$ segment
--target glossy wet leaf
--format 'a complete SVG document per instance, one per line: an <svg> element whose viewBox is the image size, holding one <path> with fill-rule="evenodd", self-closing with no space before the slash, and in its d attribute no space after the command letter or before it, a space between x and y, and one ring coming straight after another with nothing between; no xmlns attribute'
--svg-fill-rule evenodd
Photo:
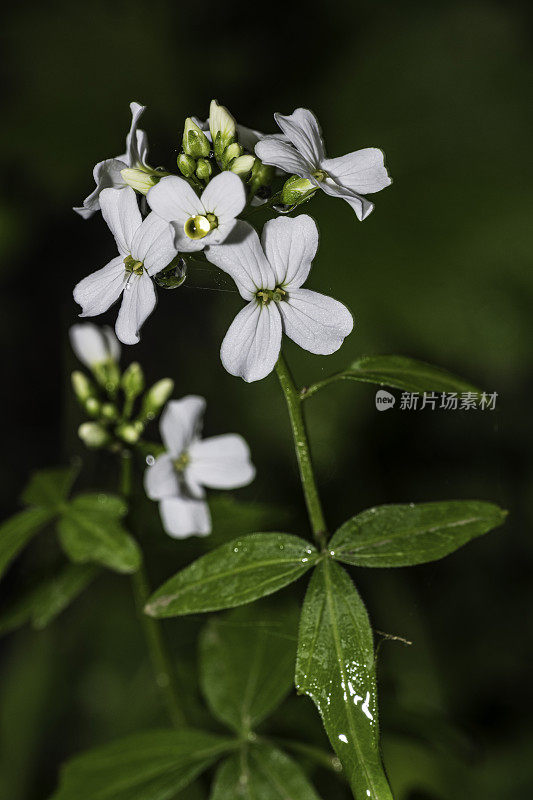
<svg viewBox="0 0 533 800"><path fill-rule="evenodd" d="M316 561L318 554L309 542L289 534L277 533L257 533L228 542L203 556L170 579L152 595L146 607L146 612L155 617L167 617L185 614L218 610L242 605L275 592L302 576Z"/></svg>
<svg viewBox="0 0 533 800"><path fill-rule="evenodd" d="M260 609L254 604L234 611L224 616L212 619L203 630L200 642L200 678L203 692L214 715L237 732L247 732L253 729L279 705L293 687L297 632L297 615L295 609L269 605Z"/></svg>
<svg viewBox="0 0 533 800"><path fill-rule="evenodd" d="M388 567L414 565L438 559L452 552L472 539L482 535L502 524L507 513L494 504L480 501L446 501L420 504L387 505L367 510L349 520L340 527L328 545L336 560L353 565L372 567Z"/></svg>
<svg viewBox="0 0 533 800"><path fill-rule="evenodd" d="M58 789L50 800L172 800L181 789L188 785L220 755L232 749L233 743L226 739L196 730L181 729L177 731L157 730L140 733L87 752L73 758L62 768Z"/></svg>
<svg viewBox="0 0 533 800"><path fill-rule="evenodd" d="M60 572L40 583L17 600L15 604L0 616L0 635L9 632L29 622L36 629L41 629L45 627L51 622L81 594L98 573L98 568L89 564L66 564Z"/></svg>
<svg viewBox="0 0 533 800"><path fill-rule="evenodd" d="M46 508L32 508L20 512L11 517L0 525L0 577L2 576L11 562L33 537L55 516L54 510Z"/></svg>
<svg viewBox="0 0 533 800"><path fill-rule="evenodd" d="M410 392L471 392L480 393L479 389L467 381L442 368L418 360L403 356L364 356L354 361L348 368L326 380L327 383L338 380L352 380L388 386Z"/></svg>
<svg viewBox="0 0 533 800"><path fill-rule="evenodd" d="M76 470L72 468L53 468L39 471L33 474L21 497L23 503L30 506L51 507L56 507L66 500L70 492L73 483L76 477Z"/></svg>
<svg viewBox="0 0 533 800"><path fill-rule="evenodd" d="M141 562L141 554L136 542L122 526L120 519L125 513L126 507L120 498L110 495L100 494L96 495L88 494L77 497L68 506L58 524L58 531L62 547L70 559L76 563L94 562L119 572L130 573L137 570Z"/></svg>
<svg viewBox="0 0 533 800"><path fill-rule="evenodd" d="M221 764L216 775L210 800L319 800L319 796L297 763L283 752L273 746L262 745L248 748L246 754L232 756Z"/></svg>
<svg viewBox="0 0 533 800"><path fill-rule="evenodd" d="M352 581L344 569L328 558L321 562L315 570L307 592L301 616L296 673L296 684L299 692L309 695L319 710L329 739L343 766L356 800L393 800L383 768L379 751L374 647L372 633L365 607Z"/></svg>

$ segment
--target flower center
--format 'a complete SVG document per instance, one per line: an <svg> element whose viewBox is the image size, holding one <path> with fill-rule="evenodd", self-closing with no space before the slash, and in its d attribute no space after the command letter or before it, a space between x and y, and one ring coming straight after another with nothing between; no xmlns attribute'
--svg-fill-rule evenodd
<svg viewBox="0 0 533 800"><path fill-rule="evenodd" d="M191 239L196 240L204 238L214 228L218 227L218 219L213 213L207 213L209 214L192 216L185 221L184 230L186 235Z"/></svg>
<svg viewBox="0 0 533 800"><path fill-rule="evenodd" d="M125 271L137 275L142 275L144 270L144 266L142 261L135 260L131 255L124 257Z"/></svg>
<svg viewBox="0 0 533 800"><path fill-rule="evenodd" d="M173 461L173 465L177 473L183 473L190 462L190 457L188 452L184 451Z"/></svg>
<svg viewBox="0 0 533 800"><path fill-rule="evenodd" d="M329 178L328 173L323 170L319 169L317 169L312 173L312 177L313 177L319 182L323 182L328 176Z"/></svg>
<svg viewBox="0 0 533 800"><path fill-rule="evenodd" d="M264 305L268 305L272 301L278 303L286 298L286 291L280 287L276 287L276 288L272 290L268 289L262 289L256 293L256 299L259 304Z"/></svg>

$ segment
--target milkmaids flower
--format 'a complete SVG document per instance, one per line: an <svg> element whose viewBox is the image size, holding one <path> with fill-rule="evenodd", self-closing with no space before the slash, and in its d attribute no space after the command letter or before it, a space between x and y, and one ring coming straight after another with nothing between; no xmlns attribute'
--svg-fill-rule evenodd
<svg viewBox="0 0 533 800"><path fill-rule="evenodd" d="M128 185L121 173L123 169L150 169L146 164L148 145L146 133L138 128L139 120L146 107L132 101L130 108L132 115L131 127L126 139L126 153L115 158L105 160L96 164L93 171L93 175L96 185L94 191L85 198L82 206L72 209L85 219L89 217L100 208L100 193L106 188L124 188Z"/></svg>
<svg viewBox="0 0 533 800"><path fill-rule="evenodd" d="M298 108L291 115L285 116L278 113L274 115L276 122L289 139L289 144L274 137L267 137L258 142L255 147L255 153L265 163L278 167L286 172L295 174L310 181L310 188L319 187L328 195L339 197L347 201L354 210L359 220L365 219L374 208L373 203L362 195L379 191L392 183L385 167L382 151L376 148L365 148L337 158L326 158L323 139L317 119L309 109Z"/></svg>
<svg viewBox="0 0 533 800"><path fill-rule="evenodd" d="M242 181L238 176L228 171L224 171L212 179L199 197L189 183L184 179L177 176L165 176L148 192L147 201L152 210L161 218L171 224L175 234L175 246L179 252L189 252L203 249L207 245L218 244L226 238L236 223L236 218L244 208L246 201L246 191Z"/></svg>
<svg viewBox="0 0 533 800"><path fill-rule="evenodd" d="M193 535L208 535L211 531L211 520L208 506L205 500L204 487L219 489L232 489L248 485L255 477L255 469L250 460L249 449L244 439L235 433L211 437L204 440L200 438L202 419L206 403L202 397L191 395L168 403L160 421L161 436L166 449L146 471L144 483L147 494L151 499L160 501L160 512L164 528L172 537L183 538Z"/></svg>
<svg viewBox="0 0 533 800"><path fill-rule="evenodd" d="M74 290L74 300L82 306L81 317L98 315L104 312L123 294L122 301L115 328L119 340L125 344L136 344L139 340L139 329L156 305L156 294L151 277L167 266L176 254L171 230L166 222L152 212L143 221L137 203L135 192L129 186L124 189L104 189L100 196L102 214L115 238L120 255L112 259L106 266L90 275L77 284Z"/></svg>
<svg viewBox="0 0 533 800"><path fill-rule="evenodd" d="M257 232L247 223L241 221L224 243L219 246L207 248L206 255L209 260L232 276L242 297L250 302L238 314L232 323L221 345L221 360L227 371L250 382L262 379L272 371L279 356L283 332L304 349L316 354L331 354L337 350L353 328L353 319L347 308L336 300L301 287L307 278L318 246L318 232L315 222L306 214L293 218L279 217L266 223L263 229L261 243Z"/></svg>
<svg viewBox="0 0 533 800"><path fill-rule="evenodd" d="M78 359L86 366L90 368L113 361L118 362L120 357L120 345L113 331L108 326L100 327L88 322L74 325L69 328L69 335L72 348Z"/></svg>

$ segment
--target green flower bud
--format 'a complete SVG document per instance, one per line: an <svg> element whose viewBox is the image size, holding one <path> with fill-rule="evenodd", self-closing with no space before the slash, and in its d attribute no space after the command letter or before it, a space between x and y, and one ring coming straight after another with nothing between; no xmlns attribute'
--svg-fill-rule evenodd
<svg viewBox="0 0 533 800"><path fill-rule="evenodd" d="M186 154L182 153L177 156L177 165L180 171L184 177L191 177L194 173L196 169L196 162L194 158Z"/></svg>
<svg viewBox="0 0 533 800"><path fill-rule="evenodd" d="M87 447L92 448L100 448L109 443L110 439L109 433L107 431L103 426L96 422L86 422L79 426L78 431L78 435Z"/></svg>
<svg viewBox="0 0 533 800"><path fill-rule="evenodd" d="M134 399L143 391L145 383L142 368L138 362L134 362L124 371L121 381L121 387L126 397L130 400Z"/></svg>
<svg viewBox="0 0 533 800"><path fill-rule="evenodd" d="M82 371L74 371L71 376L71 379L73 390L78 400L83 404L90 398L96 397L96 389L88 377Z"/></svg>
<svg viewBox="0 0 533 800"><path fill-rule="evenodd" d="M185 122L182 144L184 153L194 158L207 157L210 152L210 143L205 134L193 121L191 118L187 118Z"/></svg>
<svg viewBox="0 0 533 800"><path fill-rule="evenodd" d="M94 397L89 397L85 402L84 407L89 416L96 417L99 415L101 407L99 400Z"/></svg>
<svg viewBox="0 0 533 800"><path fill-rule="evenodd" d="M115 395L120 382L120 371L117 363L113 359L105 362L101 362L92 366L92 370L95 377L99 384L104 388L106 392L112 396Z"/></svg>
<svg viewBox="0 0 533 800"><path fill-rule="evenodd" d="M222 157L222 163L225 167L235 159L242 155L244 149L236 142L232 142L225 150Z"/></svg>
<svg viewBox="0 0 533 800"><path fill-rule="evenodd" d="M116 428L115 434L125 442L129 444L135 444L138 440L142 431L142 425L140 429L138 425L134 423L125 423Z"/></svg>
<svg viewBox="0 0 533 800"><path fill-rule="evenodd" d="M216 100L212 100L210 106L209 126L214 147L217 158L220 158L226 149L236 138L236 124L234 119L225 107L219 105Z"/></svg>
<svg viewBox="0 0 533 800"><path fill-rule="evenodd" d="M196 176L201 180L208 181L211 176L212 172L212 168L211 164L208 160L204 158L200 158L197 163Z"/></svg>
<svg viewBox="0 0 533 800"><path fill-rule="evenodd" d="M281 203L288 205L296 205L306 201L315 192L317 187L310 181L293 174L285 183L282 189L281 196Z"/></svg>
<svg viewBox="0 0 533 800"><path fill-rule="evenodd" d="M252 169L256 160L254 156L250 155L241 155L233 160L229 168L233 172L243 178L245 178Z"/></svg>
<svg viewBox="0 0 533 800"><path fill-rule="evenodd" d="M270 185L274 177L274 168L269 165L265 165L260 159L256 158L252 170L250 181L250 190L252 195L256 193L261 187L265 187Z"/></svg>
<svg viewBox="0 0 533 800"><path fill-rule="evenodd" d="M118 418L118 412L115 406L111 403L104 403L101 408L101 416L106 420L113 421Z"/></svg>
<svg viewBox="0 0 533 800"><path fill-rule="evenodd" d="M158 183L160 176L152 172L148 172L142 169L129 168L121 170L121 175L125 182L136 191L144 195L146 195L151 188Z"/></svg>
<svg viewBox="0 0 533 800"><path fill-rule="evenodd" d="M172 394L174 387L174 380L166 378L157 382L148 390L143 399L140 417L141 420L151 420L156 416Z"/></svg>

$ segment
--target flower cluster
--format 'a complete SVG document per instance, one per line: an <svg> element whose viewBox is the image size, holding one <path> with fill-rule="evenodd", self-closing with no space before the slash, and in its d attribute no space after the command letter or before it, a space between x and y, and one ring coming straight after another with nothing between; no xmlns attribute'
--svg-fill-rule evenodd
<svg viewBox="0 0 533 800"><path fill-rule="evenodd" d="M227 109L212 100L208 121L190 117L186 120L177 165L180 175L147 165L147 135L137 127L145 107L131 103L132 121L124 155L97 163L94 170L96 188L76 211L86 218L99 209L117 244L118 256L76 285L73 298L81 305L83 317L99 315L121 298L115 331L121 343L138 343L140 328L157 303L153 277L179 271L178 280L157 280L161 285L174 286L183 282L187 261L193 253L231 275L247 304L231 324L220 349L224 368L247 381L256 381L271 373L279 354L283 333L312 354L335 353L354 326L349 310L336 300L304 288L319 243L316 224L308 215L286 217L319 190L348 202L361 221L374 209L366 195L379 191L391 183L380 150L368 147L337 158L327 158L318 122L310 110L299 108L289 115L274 114L281 133L269 135L238 125ZM264 225L261 237L245 218L259 207L281 214Z"/></svg>

